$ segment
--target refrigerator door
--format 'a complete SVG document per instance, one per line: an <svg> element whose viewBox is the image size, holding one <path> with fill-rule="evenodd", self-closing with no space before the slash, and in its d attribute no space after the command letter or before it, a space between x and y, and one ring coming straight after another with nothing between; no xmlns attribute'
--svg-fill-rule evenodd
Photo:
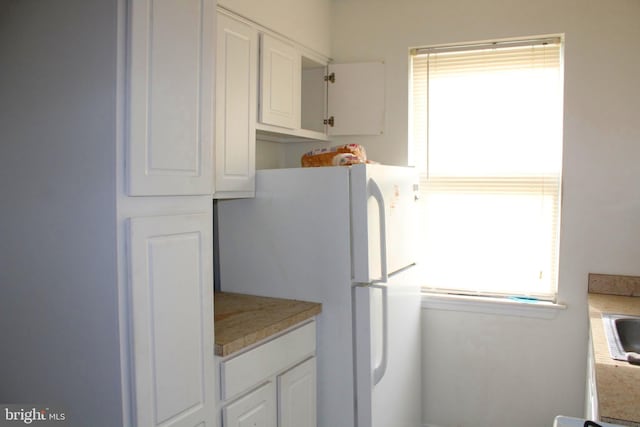
<svg viewBox="0 0 640 427"><path fill-rule="evenodd" d="M378 165L356 165L351 167L350 174L351 195L352 257L353 281L359 283L385 282L388 274L401 269L415 262L414 250L415 218L417 202L418 178L415 168Z"/></svg>
<svg viewBox="0 0 640 427"><path fill-rule="evenodd" d="M417 274L414 267L390 277L387 284L353 286L356 387L356 427L418 427L421 422L421 321L420 288L416 279Z"/></svg>

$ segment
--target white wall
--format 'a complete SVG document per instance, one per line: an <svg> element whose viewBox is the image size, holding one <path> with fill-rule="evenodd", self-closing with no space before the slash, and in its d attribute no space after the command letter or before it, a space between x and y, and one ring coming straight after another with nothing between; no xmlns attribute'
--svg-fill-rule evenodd
<svg viewBox="0 0 640 427"><path fill-rule="evenodd" d="M218 4L237 13L287 37L325 56L329 56L330 46L330 38L328 30L330 23L330 0L273 0L267 1L245 0L218 0Z"/></svg>
<svg viewBox="0 0 640 427"><path fill-rule="evenodd" d="M548 426L556 414L580 415L582 411L587 332L586 300L588 272L640 275L640 181L638 175L640 156L640 23L640 3L636 0L515 0L508 2L497 0L405 0L393 2L381 0L334 0L332 14L332 57L343 62L380 59L386 61L386 133L379 137L339 138L336 142L362 142L371 159L399 165L407 162L407 104L408 48L413 46L559 33L566 34L565 72L564 184L560 258L559 299L570 307L552 320L530 319L494 315L424 310L424 423L440 426ZM291 158L297 158L310 144L289 148Z"/></svg>
<svg viewBox="0 0 640 427"><path fill-rule="evenodd" d="M116 19L118 3L110 0L69 0L52 2L36 0L9 0L0 2L0 197L2 205L0 218L0 402L61 405L74 424L111 427L123 424L116 273L115 201L116 129L115 118Z"/></svg>

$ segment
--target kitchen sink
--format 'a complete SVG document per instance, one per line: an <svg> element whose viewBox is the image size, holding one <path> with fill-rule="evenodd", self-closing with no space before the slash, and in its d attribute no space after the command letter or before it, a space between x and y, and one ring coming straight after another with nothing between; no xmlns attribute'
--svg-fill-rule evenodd
<svg viewBox="0 0 640 427"><path fill-rule="evenodd" d="M624 351L640 353L640 318L622 318L615 320L615 324L617 333Z"/></svg>
<svg viewBox="0 0 640 427"><path fill-rule="evenodd" d="M602 317L604 325L604 329L608 344L609 351L612 358L618 360L624 360L633 363L640 363L640 316L633 316L607 313L603 313Z"/></svg>

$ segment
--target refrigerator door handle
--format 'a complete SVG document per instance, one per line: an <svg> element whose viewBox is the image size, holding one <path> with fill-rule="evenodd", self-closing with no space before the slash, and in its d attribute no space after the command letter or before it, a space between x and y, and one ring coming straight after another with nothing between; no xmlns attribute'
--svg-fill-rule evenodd
<svg viewBox="0 0 640 427"><path fill-rule="evenodd" d="M373 370L373 386L377 385L384 376L387 368L388 352L388 285L380 285L372 284L371 287L380 289L382 296L382 354L380 362Z"/></svg>
<svg viewBox="0 0 640 427"><path fill-rule="evenodd" d="M385 210L384 197L380 188L376 182L372 179L369 179L367 188L369 195L377 201L379 213L380 244L381 279L372 281L385 283L388 281L387 260L387 249L386 226L386 214Z"/></svg>

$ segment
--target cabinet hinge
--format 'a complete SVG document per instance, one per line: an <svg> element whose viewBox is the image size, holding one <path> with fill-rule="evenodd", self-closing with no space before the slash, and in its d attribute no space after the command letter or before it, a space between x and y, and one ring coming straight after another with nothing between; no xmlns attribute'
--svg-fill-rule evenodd
<svg viewBox="0 0 640 427"><path fill-rule="evenodd" d="M324 77L324 81L327 82L335 83L335 72L333 72L328 75L325 75Z"/></svg>
<svg viewBox="0 0 640 427"><path fill-rule="evenodd" d="M334 116L330 116L328 119L324 119L323 121L324 125L329 125L331 127L335 126L334 125Z"/></svg>

